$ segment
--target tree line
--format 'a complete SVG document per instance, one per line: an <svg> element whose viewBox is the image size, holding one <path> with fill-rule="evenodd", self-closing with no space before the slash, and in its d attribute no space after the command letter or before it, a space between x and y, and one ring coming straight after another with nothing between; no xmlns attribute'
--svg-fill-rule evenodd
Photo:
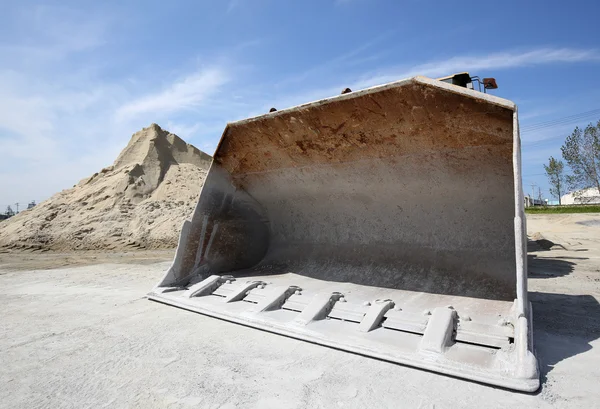
<svg viewBox="0 0 600 409"><path fill-rule="evenodd" d="M596 187L600 193L600 120L595 126L591 123L583 129L576 127L572 133L566 139L561 148L562 158L566 163L568 167L568 173L562 160L550 156L548 164L544 164L544 168L550 185L550 194L558 198L560 206L561 203L561 197L567 190L578 191L589 188Z"/></svg>

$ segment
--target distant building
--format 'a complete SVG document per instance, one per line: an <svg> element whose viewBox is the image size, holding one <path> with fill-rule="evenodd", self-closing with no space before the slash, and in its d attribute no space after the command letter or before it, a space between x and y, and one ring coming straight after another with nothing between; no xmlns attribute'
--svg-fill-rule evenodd
<svg viewBox="0 0 600 409"><path fill-rule="evenodd" d="M600 204L600 194L597 188L588 188L566 194L561 197L561 202L563 205L582 204Z"/></svg>
<svg viewBox="0 0 600 409"><path fill-rule="evenodd" d="M529 196L525 196L524 198L525 202L525 204L524 202L525 207L538 206L547 206L548 204L548 200L546 199L538 199L532 198Z"/></svg>
<svg viewBox="0 0 600 409"><path fill-rule="evenodd" d="M27 209L30 209L36 206L35 200L34 200L28 204Z"/></svg>

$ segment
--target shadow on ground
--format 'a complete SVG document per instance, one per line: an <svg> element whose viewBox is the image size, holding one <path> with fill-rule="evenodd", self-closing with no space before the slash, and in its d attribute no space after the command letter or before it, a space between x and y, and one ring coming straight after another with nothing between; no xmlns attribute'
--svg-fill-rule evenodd
<svg viewBox="0 0 600 409"><path fill-rule="evenodd" d="M529 292L529 296L533 309L533 322L534 344L539 363L542 388L546 382L548 373L561 361L588 351L594 347L590 343L600 338L600 303L593 295L576 295L540 292ZM561 277L572 273L580 260L588 260L588 257L574 257L559 250L555 251L554 243L543 248L546 243L528 241L528 250L540 254L528 254L528 274L530 278L544 278Z"/></svg>
<svg viewBox="0 0 600 409"><path fill-rule="evenodd" d="M569 260L587 260L587 258L581 257L539 257L536 255L528 254L528 274L530 278L547 278L564 276L570 274L574 269L577 263Z"/></svg>
<svg viewBox="0 0 600 409"><path fill-rule="evenodd" d="M534 345L540 366L540 371L542 386L546 381L547 375L554 367L560 361L591 350L593 346L589 344L600 337L600 305L594 296L588 295L572 295L537 292L530 292L529 295L533 308Z"/></svg>
<svg viewBox="0 0 600 409"><path fill-rule="evenodd" d="M528 253L528 275L532 278L544 278L559 277L567 275L573 272L577 260L588 260L588 257L577 257L571 256L559 250L566 250L563 246L542 238L535 240L528 238L527 249ZM585 249L578 249L573 251L588 251ZM531 253L539 253L542 257ZM554 257L549 255L554 253Z"/></svg>

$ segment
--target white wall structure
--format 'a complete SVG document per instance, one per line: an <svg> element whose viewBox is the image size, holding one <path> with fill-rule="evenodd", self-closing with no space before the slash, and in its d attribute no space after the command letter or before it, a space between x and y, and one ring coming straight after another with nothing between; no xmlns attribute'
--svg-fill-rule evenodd
<svg viewBox="0 0 600 409"><path fill-rule="evenodd" d="M561 205L584 204L600 204L600 193L597 188L589 188L569 193L561 197Z"/></svg>

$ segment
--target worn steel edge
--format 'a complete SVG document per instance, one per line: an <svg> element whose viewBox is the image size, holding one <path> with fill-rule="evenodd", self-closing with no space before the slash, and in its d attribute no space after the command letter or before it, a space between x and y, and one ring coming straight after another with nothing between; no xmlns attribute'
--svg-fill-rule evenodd
<svg viewBox="0 0 600 409"><path fill-rule="evenodd" d="M446 365L441 362L434 362L424 359L418 359L408 356L382 353L381 351L340 343L323 336L313 330L309 333L297 331L283 326L271 325L267 322L246 317L242 318L232 315L203 308L181 300L152 292L147 295L147 299L174 306L190 311L217 318L227 321L259 329L276 334L285 336L369 357L430 371L492 385L525 392L533 392L540 388L539 379L521 379L504 376L488 371L479 371L463 366L460 370L456 369L456 365ZM416 351L413 356L420 357Z"/></svg>

